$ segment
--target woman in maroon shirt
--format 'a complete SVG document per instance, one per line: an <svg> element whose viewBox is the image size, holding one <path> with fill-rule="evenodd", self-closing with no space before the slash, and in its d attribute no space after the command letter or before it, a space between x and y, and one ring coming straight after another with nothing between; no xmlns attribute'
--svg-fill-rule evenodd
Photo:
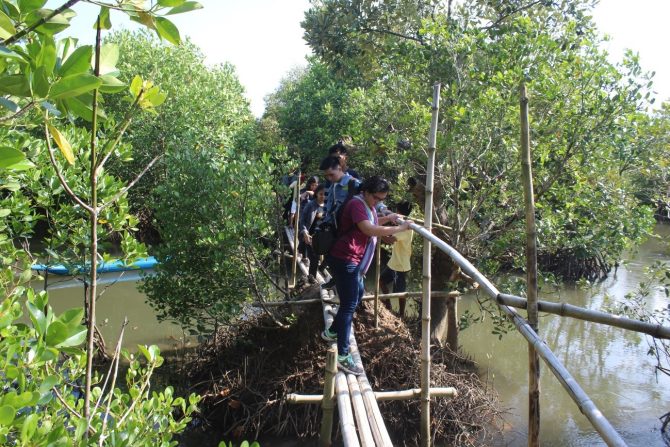
<svg viewBox="0 0 670 447"><path fill-rule="evenodd" d="M360 193L347 202L344 206L338 227L338 238L328 254L328 261L333 271L340 304L337 314L331 327L324 330L321 335L327 341L337 341L338 349L338 367L348 373L359 375L363 373L362 368L354 362L349 351L349 340L354 312L364 293L363 279L374 255L377 237L389 236L405 230L409 229L409 222L396 226L381 226L387 223L397 223L398 215L392 214L379 218L374 207L386 198L389 190L389 183L378 175L364 180L360 187Z"/></svg>

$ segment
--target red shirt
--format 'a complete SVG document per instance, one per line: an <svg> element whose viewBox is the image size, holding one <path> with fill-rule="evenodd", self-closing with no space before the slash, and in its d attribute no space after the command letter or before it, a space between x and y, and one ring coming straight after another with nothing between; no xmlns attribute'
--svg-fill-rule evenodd
<svg viewBox="0 0 670 447"><path fill-rule="evenodd" d="M356 198L353 198L346 203L341 215L341 219L338 231L338 237L330 252L331 255L339 259L359 264L363 257L369 238L358 228L357 223L366 220L370 221L369 211L373 217L372 223L376 225L378 221L376 210L368 208L366 204Z"/></svg>

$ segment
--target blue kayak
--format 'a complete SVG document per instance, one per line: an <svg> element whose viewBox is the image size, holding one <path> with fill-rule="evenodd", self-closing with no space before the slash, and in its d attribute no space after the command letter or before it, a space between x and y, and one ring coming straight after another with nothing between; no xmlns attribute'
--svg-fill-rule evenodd
<svg viewBox="0 0 670 447"><path fill-rule="evenodd" d="M154 268L158 263L154 256L140 259L134 263L129 265L124 264L121 260L116 260L108 262L100 262L97 267L97 272L101 273L112 272L117 272L137 270L142 270ZM71 275L70 271L66 266L58 264L59 265L33 264L31 267L33 271L46 272L58 275ZM79 268L83 270L83 265Z"/></svg>

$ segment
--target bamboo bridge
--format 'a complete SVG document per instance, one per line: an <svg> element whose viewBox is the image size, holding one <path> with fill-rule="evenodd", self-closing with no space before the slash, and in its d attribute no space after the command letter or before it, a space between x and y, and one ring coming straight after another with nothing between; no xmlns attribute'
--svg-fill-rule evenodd
<svg viewBox="0 0 670 447"><path fill-rule="evenodd" d="M336 359L336 343L331 344L327 351L324 391L322 395L288 395L285 400L292 403L320 404L322 408L322 421L319 446L331 446L334 408L337 407L342 442L345 447L366 446L393 446L377 403L384 400L421 399L421 446L431 446L430 407L433 397L452 398L458 394L455 388L430 388L430 299L439 297L453 301L449 323L456 324L456 294L431 291L431 246L446 253L463 271L479 284L481 290L494 301L528 343L529 355L529 427L528 442L530 446L539 446L539 358L543 360L565 390L608 446L626 446L624 440L537 333L538 311L609 325L650 335L657 338L670 339L670 328L565 304L538 301L532 287L536 282L536 268L533 251L527 248L528 260L528 299L502 293L477 269L456 250L433 234L433 176L435 160L435 147L440 87L438 83L434 87L431 128L429 139L424 226L412 223L410 228L424 239L422 292L379 295L379 254L377 254L377 285L374 295L367 295L362 299L375 299L375 322L381 298L420 296L422 300L421 388L387 392L374 392L365 374L357 377L337 370ZM325 327L331 327L333 307L337 302L333 292L321 288L319 300L294 301L290 304L321 303ZM526 184L527 247L533 248L536 236L534 228L532 194L532 181L528 180ZM298 243L297 234L287 226L286 231L293 253L292 278L294 287L298 268L307 276L307 267L302 261L297 249ZM521 95L522 148L528 150L527 101L523 85ZM352 327L351 353L357 363L363 367ZM522 161L530 179L530 158L527 152ZM528 309L528 320L519 314L515 308ZM322 283L330 277L318 274L317 280Z"/></svg>

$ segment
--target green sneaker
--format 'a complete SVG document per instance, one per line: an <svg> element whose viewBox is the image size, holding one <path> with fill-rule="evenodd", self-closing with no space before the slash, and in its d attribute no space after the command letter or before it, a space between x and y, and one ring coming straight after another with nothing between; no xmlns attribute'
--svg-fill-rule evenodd
<svg viewBox="0 0 670 447"><path fill-rule="evenodd" d="M355 363L350 353L345 356L338 356L338 368L343 371L350 374L357 376L364 374L364 370L360 366Z"/></svg>
<svg viewBox="0 0 670 447"><path fill-rule="evenodd" d="M321 338L328 342L336 342L337 340L337 333L330 330L330 328L328 328L321 332Z"/></svg>

